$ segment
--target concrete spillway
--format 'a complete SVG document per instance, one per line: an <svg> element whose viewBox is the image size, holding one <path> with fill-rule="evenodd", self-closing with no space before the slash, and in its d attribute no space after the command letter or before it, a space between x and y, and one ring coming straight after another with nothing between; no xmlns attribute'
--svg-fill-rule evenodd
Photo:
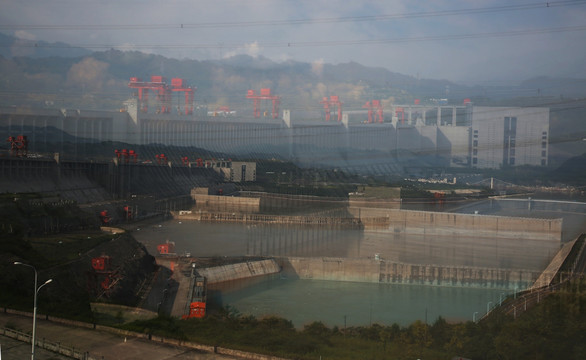
<svg viewBox="0 0 586 360"><path fill-rule="evenodd" d="M208 285L221 282L237 280L259 276L274 274L281 271L279 264L273 259L266 259L268 260L250 261L213 267L196 269L201 276L206 277Z"/></svg>

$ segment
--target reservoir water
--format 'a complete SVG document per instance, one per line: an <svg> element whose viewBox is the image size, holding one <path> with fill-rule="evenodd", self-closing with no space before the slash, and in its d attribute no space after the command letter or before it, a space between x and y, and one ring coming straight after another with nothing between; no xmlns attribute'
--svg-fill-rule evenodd
<svg viewBox="0 0 586 360"><path fill-rule="evenodd" d="M256 284L234 290L230 289L230 285L225 285L219 288L220 293L214 297L216 303L233 307L243 314L249 314L258 317L274 315L291 320L298 329L314 321L320 321L330 327L358 326L374 324L391 325L395 323L406 326L417 320L426 321L431 324L440 316L449 321L466 321L476 319L485 314L488 307L492 307L512 292L493 289L466 288L387 284L342 282L338 281L299 280L274 277Z"/></svg>
<svg viewBox="0 0 586 360"><path fill-rule="evenodd" d="M238 256L246 255L363 258L375 256L412 263L510 268L540 271L544 269L558 250L560 245L541 241L494 239L445 238L417 236L398 236L392 233L342 229L333 225L328 227L272 225L254 225L171 220L135 229L132 236L145 245L150 254L156 254L156 245L173 240L177 254L189 254L193 257ZM256 316L275 315L291 320L297 328L313 321L321 321L329 326L345 326L368 325L372 323L408 325L416 320L432 322L440 316L450 321L464 321L479 317L511 292L500 289L342 282L334 281L300 280L285 273L246 283L240 282L211 287L209 300L216 306L228 305L242 313Z"/></svg>

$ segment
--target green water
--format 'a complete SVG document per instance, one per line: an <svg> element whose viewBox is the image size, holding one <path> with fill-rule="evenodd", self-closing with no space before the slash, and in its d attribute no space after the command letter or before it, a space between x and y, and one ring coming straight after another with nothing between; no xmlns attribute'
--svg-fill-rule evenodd
<svg viewBox="0 0 586 360"><path fill-rule="evenodd" d="M359 283L315 280L301 280L273 277L239 289L233 289L227 284L213 292L212 298L216 305L228 305L236 309L241 313L253 315L259 318L269 315L275 315L291 320L296 327L300 328L313 321L320 321L330 327L369 325L375 323L390 325L394 323L405 326L417 320L426 321L431 324L440 316L449 321L467 321L479 318L486 313L487 307L492 307L513 292L492 289L386 284Z"/></svg>

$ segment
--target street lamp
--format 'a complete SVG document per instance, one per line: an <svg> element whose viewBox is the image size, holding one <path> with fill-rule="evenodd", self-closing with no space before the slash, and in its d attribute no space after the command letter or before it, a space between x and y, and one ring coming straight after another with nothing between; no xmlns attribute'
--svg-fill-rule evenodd
<svg viewBox="0 0 586 360"><path fill-rule="evenodd" d="M31 360L35 360L35 352L36 330L37 296L40 289L44 286L52 282L52 278L48 280L40 286L38 288L37 285L38 274L35 267L31 265L18 262L14 262L14 265L21 265L29 267L34 270L34 297L33 318L33 322L31 348Z"/></svg>
<svg viewBox="0 0 586 360"><path fill-rule="evenodd" d="M487 316L490 311L490 306L492 303L492 301L489 301L487 304L487 310L486 312Z"/></svg>
<svg viewBox="0 0 586 360"><path fill-rule="evenodd" d="M475 324L476 320L476 316L478 313L479 312L474 312L473 315L473 321Z"/></svg>

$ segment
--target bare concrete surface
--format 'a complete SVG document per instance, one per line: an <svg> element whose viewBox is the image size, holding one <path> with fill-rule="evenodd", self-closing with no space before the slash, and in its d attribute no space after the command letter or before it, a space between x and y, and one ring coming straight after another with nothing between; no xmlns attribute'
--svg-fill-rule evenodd
<svg viewBox="0 0 586 360"><path fill-rule="evenodd" d="M112 360L154 360L177 359L213 360L236 359L232 357L209 353L163 344L141 339L120 337L105 332L68 326L39 319L37 323L37 339L58 342L67 346L73 346L81 351L88 352L90 356L97 359ZM31 347L30 343L21 342L4 336L0 336L0 342L2 350L2 360L20 360L30 358L31 352ZM4 327L8 324L13 328L25 332L31 331L32 325L32 318L16 315L0 313L0 326ZM69 358L44 350L37 347L35 356L37 360L65 359Z"/></svg>

